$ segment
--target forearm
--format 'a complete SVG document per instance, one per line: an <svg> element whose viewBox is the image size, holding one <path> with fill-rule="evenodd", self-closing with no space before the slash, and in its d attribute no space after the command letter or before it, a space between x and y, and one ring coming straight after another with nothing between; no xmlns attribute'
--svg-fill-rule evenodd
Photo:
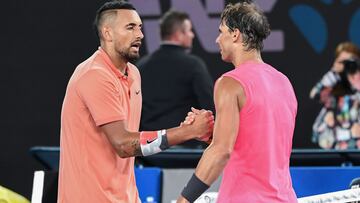
<svg viewBox="0 0 360 203"><path fill-rule="evenodd" d="M121 139L113 139L110 141L113 147L117 153L121 158L125 158L138 156L142 156L141 148L140 143L140 133L138 132L127 132L125 133L126 135L125 136L121 136Z"/></svg>
<svg viewBox="0 0 360 203"><path fill-rule="evenodd" d="M210 186L215 180L219 177L227 163L230 157L230 152L227 151L220 148L215 145L210 145L207 150L205 150L203 155L196 169L195 174L196 176L206 184Z"/></svg>
<svg viewBox="0 0 360 203"><path fill-rule="evenodd" d="M116 150L120 156L124 158L128 157L139 156L147 156L158 153L165 150L171 146L181 143L188 140L192 138L190 130L188 126L181 126L183 127L178 127L165 130L152 131L134 132L126 132L127 135L121 137L126 138L116 145Z"/></svg>
<svg viewBox="0 0 360 203"><path fill-rule="evenodd" d="M204 112L197 116L193 123L190 125L184 125L166 130L151 131L135 132L131 132L126 129L126 125L124 121L117 121L106 124L101 126L101 128L111 144L116 151L119 156L123 158L137 156L146 156L154 154L162 151L172 146L194 138L209 134L212 130L213 117L211 112L204 111Z"/></svg>
<svg viewBox="0 0 360 203"><path fill-rule="evenodd" d="M218 148L212 144L208 148L204 153L198 165L194 174L189 181L186 186L183 190L181 194L182 196L178 199L177 203L188 202L192 202L196 200L201 194L207 190L210 186L220 175L222 171L230 157L230 153L227 152Z"/></svg>
<svg viewBox="0 0 360 203"><path fill-rule="evenodd" d="M147 156L158 153L164 150L165 150L171 146L181 143L194 137L191 134L192 131L189 128L189 126L183 125L184 126L173 128L168 130L150 131L145 131L140 133L140 145L141 151L143 156Z"/></svg>
<svg viewBox="0 0 360 203"><path fill-rule="evenodd" d="M170 146L176 145L184 142L194 138L191 132L190 127L191 126L184 125L183 126L175 127L167 130L167 139Z"/></svg>

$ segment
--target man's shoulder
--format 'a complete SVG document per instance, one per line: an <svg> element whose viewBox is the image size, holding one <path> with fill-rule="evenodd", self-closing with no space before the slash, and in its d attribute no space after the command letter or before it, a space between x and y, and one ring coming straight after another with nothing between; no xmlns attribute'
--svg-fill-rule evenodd
<svg viewBox="0 0 360 203"><path fill-rule="evenodd" d="M71 81L76 84L93 82L98 81L105 81L103 80L109 81L113 81L117 78L111 73L110 67L105 63L100 60L91 57L86 60L77 66L71 78Z"/></svg>
<svg viewBox="0 0 360 203"><path fill-rule="evenodd" d="M189 53L186 53L180 57L177 58L178 64L181 64L184 68L188 68L192 71L196 71L195 72L199 71L203 72L203 70L206 70L206 64L203 59L193 54Z"/></svg>
<svg viewBox="0 0 360 203"><path fill-rule="evenodd" d="M239 108L240 108L244 105L246 97L245 91L243 86L239 81L234 78L225 76L221 76L216 82L214 90L215 100L219 106L220 103L224 107L228 105L232 105L235 98L238 99L235 101L239 102ZM217 108L219 107L218 105Z"/></svg>
<svg viewBox="0 0 360 203"><path fill-rule="evenodd" d="M128 65L128 67L131 73L136 77L140 78L140 73L137 66L129 62Z"/></svg>
<svg viewBox="0 0 360 203"><path fill-rule="evenodd" d="M187 54L185 54L189 59L199 63L204 63L204 60L198 56L191 53Z"/></svg>
<svg viewBox="0 0 360 203"><path fill-rule="evenodd" d="M172 52L172 51L165 52L164 50L161 51L159 50L156 51L150 54L143 56L136 64L136 65L140 71L141 71L146 68L151 64L152 67L156 64L160 66L164 66L164 64L165 64L169 65L170 61L173 65L177 66L180 66L184 68L194 69L194 67L206 67L206 65L204 61L199 57L195 55L181 51Z"/></svg>
<svg viewBox="0 0 360 203"><path fill-rule="evenodd" d="M137 68L141 68L143 65L147 63L150 58L151 58L152 54L146 54L148 55L143 56L136 62L136 66Z"/></svg>
<svg viewBox="0 0 360 203"><path fill-rule="evenodd" d="M127 65L131 72L132 71L133 71L139 74L139 72L137 67L138 66L132 63L128 62Z"/></svg>
<svg viewBox="0 0 360 203"><path fill-rule="evenodd" d="M144 60L151 58L159 58L168 57L176 59L187 59L183 62L192 62L194 61L199 62L203 62L203 60L199 57L191 53L188 53L183 47L173 48L160 47L159 49L158 49L154 52L144 57Z"/></svg>
<svg viewBox="0 0 360 203"><path fill-rule="evenodd" d="M239 88L242 88L242 86L236 78L231 77L228 75L224 75L220 77L216 82L217 89L223 90L221 89L227 90L231 90Z"/></svg>
<svg viewBox="0 0 360 203"><path fill-rule="evenodd" d="M78 77L82 76L90 71L97 69L102 69L103 66L104 68L104 64L100 62L98 57L97 57L96 53L94 54L79 64L77 66L74 71L73 76L77 76Z"/></svg>

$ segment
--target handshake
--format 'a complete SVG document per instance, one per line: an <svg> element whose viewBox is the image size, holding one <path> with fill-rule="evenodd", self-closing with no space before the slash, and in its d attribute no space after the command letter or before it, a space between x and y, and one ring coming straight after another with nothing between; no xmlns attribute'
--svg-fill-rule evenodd
<svg viewBox="0 0 360 203"><path fill-rule="evenodd" d="M189 127L191 135L193 135L193 138L197 139L197 140L205 142L209 144L211 143L213 130L214 126L214 117L212 112L208 110L203 110L205 109L199 110L192 107L190 113L189 111L185 119L180 125L182 127Z"/></svg>

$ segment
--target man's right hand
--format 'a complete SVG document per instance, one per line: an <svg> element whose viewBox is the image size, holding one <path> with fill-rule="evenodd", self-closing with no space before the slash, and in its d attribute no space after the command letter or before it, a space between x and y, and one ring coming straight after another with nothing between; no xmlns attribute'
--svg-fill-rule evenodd
<svg viewBox="0 0 360 203"><path fill-rule="evenodd" d="M202 109L203 110L198 110L194 108L192 108L192 112L189 112L185 120L182 124L183 125L189 125L193 131L194 138L201 141L207 142L211 139L213 130L214 122L214 117L212 112Z"/></svg>

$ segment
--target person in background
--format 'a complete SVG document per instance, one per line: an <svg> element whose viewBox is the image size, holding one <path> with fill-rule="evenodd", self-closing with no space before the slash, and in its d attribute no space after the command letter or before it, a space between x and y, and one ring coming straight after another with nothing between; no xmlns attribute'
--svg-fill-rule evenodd
<svg viewBox="0 0 360 203"><path fill-rule="evenodd" d="M141 30L142 22L134 7L125 1L113 0L104 4L97 12L94 23L100 42L100 47L92 56L77 66L68 84L62 108L61 119L60 154L58 197L58 203L140 203L134 175L134 157L151 155L162 151L172 146L193 138L206 139L211 135L213 120L212 112L204 111L201 115L197 116L194 123L190 125L184 125L166 130L162 128L157 130L138 132L142 102L140 79L139 71L131 62L139 57L139 51L143 34Z"/></svg>
<svg viewBox="0 0 360 203"><path fill-rule="evenodd" d="M348 83L348 88L339 93L339 90L334 88L330 93L324 107L314 124L313 129L314 136L316 136L320 147L327 149L335 148L336 149L360 149L360 62L357 60L343 60L344 68L342 73L345 77L342 81Z"/></svg>
<svg viewBox="0 0 360 203"><path fill-rule="evenodd" d="M160 21L160 32L162 41L159 49L151 54L141 58L137 64L142 78L142 84L143 106L140 125L140 130L153 130L161 127L169 128L177 126L185 118L183 117L189 110L192 107L214 111L213 96L213 81L203 60L196 56L189 53L192 46L194 35L190 18L186 13L174 10L170 10L164 14ZM196 148L201 147L200 143L192 139L181 146L185 147Z"/></svg>
<svg viewBox="0 0 360 203"><path fill-rule="evenodd" d="M355 59L360 58L360 51L358 47L354 44L350 42L343 42L338 44L335 50L335 59L333 63L332 67L322 78L310 91L310 99L318 99L321 103L326 103L329 94L334 87L338 89L344 89L345 92L348 87L346 77L343 73L344 65L343 61L351 59ZM344 83L340 82L344 80Z"/></svg>
<svg viewBox="0 0 360 203"><path fill-rule="evenodd" d="M323 104L323 106L313 125L313 134L312 141L319 144L320 147L326 149L332 149L330 148L341 149L353 148L357 146L353 141L351 133L352 123L356 123L355 113L355 109L357 109L356 94L357 91L354 85L350 82L349 77L352 78L356 75L356 63L351 63L351 60L355 60L360 58L360 52L357 46L350 42L343 42L338 45L335 51L335 60L332 67L312 89L310 93L310 98L321 101L319 102ZM352 117L349 118L350 108Z"/></svg>

